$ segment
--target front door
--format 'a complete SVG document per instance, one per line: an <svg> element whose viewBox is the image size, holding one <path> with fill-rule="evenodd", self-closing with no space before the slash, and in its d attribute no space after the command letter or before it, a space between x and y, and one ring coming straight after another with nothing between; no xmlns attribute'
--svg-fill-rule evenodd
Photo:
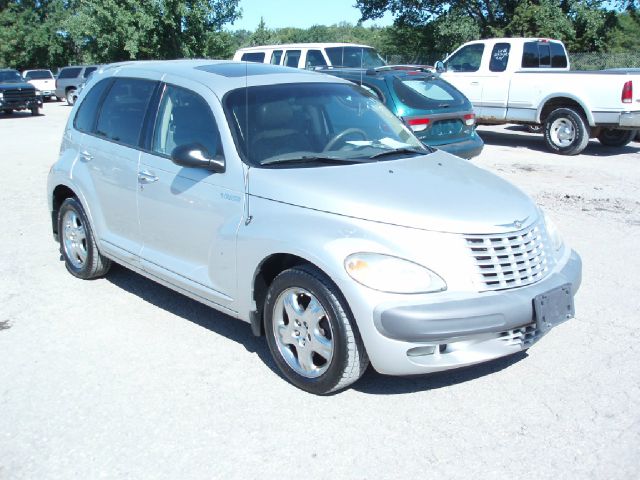
<svg viewBox="0 0 640 480"><path fill-rule="evenodd" d="M207 169L182 167L172 162L171 153L179 145L196 144L211 157L224 158L224 151L217 125L224 120L220 104L209 104L205 99L213 96L203 85L182 82L181 88L171 83L171 77L167 74L150 144L150 152L141 155L138 177L138 214L142 240L141 263L143 269L156 276L207 301L233 310L236 282L236 234L244 213L244 178L241 172L229 167L224 173L215 173Z"/></svg>

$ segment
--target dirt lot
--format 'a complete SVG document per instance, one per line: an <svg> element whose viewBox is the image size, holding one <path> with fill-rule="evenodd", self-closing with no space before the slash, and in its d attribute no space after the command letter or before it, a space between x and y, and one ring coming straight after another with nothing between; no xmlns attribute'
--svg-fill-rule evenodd
<svg viewBox="0 0 640 480"><path fill-rule="evenodd" d="M51 236L45 193L46 175L58 152L62 130L70 108L60 103L48 103L42 116L0 115L0 144L3 172L0 176L3 227L0 238L0 479L174 478L270 478L299 475L305 478L520 478L640 478L640 449L640 143L619 150L603 148L594 140L581 156L567 158L546 153L541 137L512 127L480 128L488 146L475 162L521 186L551 213L567 240L584 258L584 281L576 300L577 318L557 328L525 354L460 371L409 378L384 377L370 370L352 389L330 397L313 397L292 387L276 374L263 339L253 338L248 327L119 267L105 278L88 282L73 279L65 270Z"/></svg>

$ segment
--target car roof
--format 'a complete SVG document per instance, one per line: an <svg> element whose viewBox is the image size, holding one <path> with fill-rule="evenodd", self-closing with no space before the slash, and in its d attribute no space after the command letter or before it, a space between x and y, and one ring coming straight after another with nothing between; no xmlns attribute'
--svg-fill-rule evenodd
<svg viewBox="0 0 640 480"><path fill-rule="evenodd" d="M341 47L351 47L374 48L368 45L351 43L331 42L330 43L324 42L313 42L311 43L294 43L284 44L268 45L256 46L240 48L238 51L247 52L258 51L262 51L266 49L274 50L277 49L306 48L320 49L324 48Z"/></svg>
<svg viewBox="0 0 640 480"><path fill-rule="evenodd" d="M223 60L196 59L197 60L140 61L116 63L104 66L93 74L97 78L104 76L144 76L145 72L150 73L161 74L161 78L167 75L198 82L208 87L220 98L229 91L246 86L267 85L289 83L346 83L347 81L332 76L310 71L293 68L260 63Z"/></svg>

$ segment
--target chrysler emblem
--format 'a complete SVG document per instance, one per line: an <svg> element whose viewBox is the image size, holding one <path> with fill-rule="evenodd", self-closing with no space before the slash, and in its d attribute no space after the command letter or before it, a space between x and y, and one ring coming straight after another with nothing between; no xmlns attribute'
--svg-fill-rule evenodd
<svg viewBox="0 0 640 480"><path fill-rule="evenodd" d="M511 223L505 224L500 224L496 226L519 229L522 228L528 217L525 217L525 218L521 220L517 220L517 219Z"/></svg>

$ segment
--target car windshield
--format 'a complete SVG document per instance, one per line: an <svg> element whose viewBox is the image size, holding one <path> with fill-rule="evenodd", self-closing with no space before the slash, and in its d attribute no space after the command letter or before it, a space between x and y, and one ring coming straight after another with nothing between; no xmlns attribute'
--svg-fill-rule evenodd
<svg viewBox="0 0 640 480"><path fill-rule="evenodd" d="M326 53L334 67L365 68L373 68L385 66L385 62L373 48L361 47L332 47L326 48Z"/></svg>
<svg viewBox="0 0 640 480"><path fill-rule="evenodd" d="M360 88L352 84L330 83L301 83L257 86L238 89L231 92L225 97L225 111L239 151L245 162L252 166L312 166L388 160L404 156L430 153L428 149L414 136L410 130L379 101ZM391 154L378 157L383 151Z"/></svg>
<svg viewBox="0 0 640 480"><path fill-rule="evenodd" d="M21 82L23 81L21 76L19 72L10 70L8 71L0 71L0 82L8 82L10 83Z"/></svg>
<svg viewBox="0 0 640 480"><path fill-rule="evenodd" d="M29 80L53 79L52 73L48 70L33 70L35 71L30 71L25 74L25 79Z"/></svg>

